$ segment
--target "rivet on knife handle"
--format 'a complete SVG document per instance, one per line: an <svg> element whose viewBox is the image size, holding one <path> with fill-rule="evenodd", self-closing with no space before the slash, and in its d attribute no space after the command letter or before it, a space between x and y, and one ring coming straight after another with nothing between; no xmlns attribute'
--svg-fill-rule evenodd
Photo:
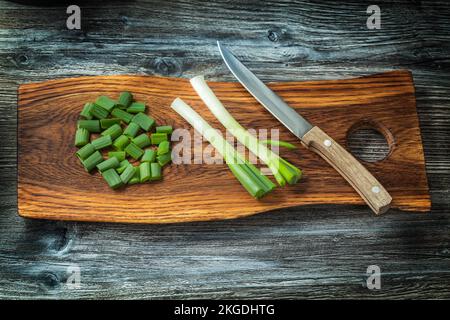
<svg viewBox="0 0 450 320"><path fill-rule="evenodd" d="M377 215L385 212L389 209L392 199L390 195L374 176L357 160L347 151L319 128L315 126L302 137L302 143L309 149L317 153L340 173L354 188Z"/></svg>

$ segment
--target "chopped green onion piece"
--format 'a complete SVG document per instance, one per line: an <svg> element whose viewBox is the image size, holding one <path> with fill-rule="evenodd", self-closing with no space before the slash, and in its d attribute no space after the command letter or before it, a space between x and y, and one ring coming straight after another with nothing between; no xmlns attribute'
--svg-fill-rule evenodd
<svg viewBox="0 0 450 320"><path fill-rule="evenodd" d="M87 158L91 155L96 151L94 146L90 143L87 144L81 148L76 152L76 156L81 160L83 160Z"/></svg>
<svg viewBox="0 0 450 320"><path fill-rule="evenodd" d="M75 137L75 146L78 147L82 147L89 143L90 134L88 130L84 128L79 128L76 130Z"/></svg>
<svg viewBox="0 0 450 320"><path fill-rule="evenodd" d="M129 155L134 159L137 160L142 156L144 152L140 147L133 143L129 143L127 147L125 148L125 152Z"/></svg>
<svg viewBox="0 0 450 320"><path fill-rule="evenodd" d="M143 148L144 148L150 145L151 144L149 136L145 133L142 134L132 139L132 142L138 146L138 147Z"/></svg>
<svg viewBox="0 0 450 320"><path fill-rule="evenodd" d="M108 159L101 162L102 163L97 164L97 169L101 172L102 172L111 168L115 168L119 167L120 164L118 159L115 157L111 157L113 158L108 158Z"/></svg>
<svg viewBox="0 0 450 320"><path fill-rule="evenodd" d="M125 148L129 143L130 142L128 137L124 135L122 135L115 139L113 143L113 147L117 150L121 151L125 149Z"/></svg>
<svg viewBox="0 0 450 320"><path fill-rule="evenodd" d="M276 140L260 140L260 143L267 145L278 146L284 147L288 149L292 150L296 149L296 146L290 143L284 141Z"/></svg>
<svg viewBox="0 0 450 320"><path fill-rule="evenodd" d="M158 163L154 162L150 164L151 177L150 180L152 181L156 180L160 180L162 178L161 167Z"/></svg>
<svg viewBox="0 0 450 320"><path fill-rule="evenodd" d="M128 124L128 125L125 129L123 133L125 135L131 138L135 137L139 131L140 130L140 126L137 124L133 122L132 122Z"/></svg>
<svg viewBox="0 0 450 320"><path fill-rule="evenodd" d="M117 173L119 174L123 173L123 171L128 167L126 166L121 166L117 168L116 169Z"/></svg>
<svg viewBox="0 0 450 320"><path fill-rule="evenodd" d="M126 167L124 171L120 174L120 178L124 184L128 183L130 179L134 176L135 171L134 167L130 164L130 165Z"/></svg>
<svg viewBox="0 0 450 320"><path fill-rule="evenodd" d="M160 126L156 127L156 133L161 133L172 134L173 130L172 126L166 125L164 126Z"/></svg>
<svg viewBox="0 0 450 320"><path fill-rule="evenodd" d="M82 128L86 129L90 132L92 133L96 133L101 131L100 124L101 123L97 120L78 120L77 125L78 128Z"/></svg>
<svg viewBox="0 0 450 320"><path fill-rule="evenodd" d="M136 114L137 113L144 113L146 109L146 107L145 103L141 102L133 102L126 110L127 112Z"/></svg>
<svg viewBox="0 0 450 320"><path fill-rule="evenodd" d="M149 117L145 114L141 112L139 113L138 113L132 118L132 122L136 123L144 130L148 132L155 123L155 120Z"/></svg>
<svg viewBox="0 0 450 320"><path fill-rule="evenodd" d="M120 119L126 123L130 123L133 118L133 115L125 111L118 108L114 108L111 113L111 115L115 117Z"/></svg>
<svg viewBox="0 0 450 320"><path fill-rule="evenodd" d="M130 162L126 159L120 162L120 166L115 170L120 174L126 169L126 167L130 165Z"/></svg>
<svg viewBox="0 0 450 320"><path fill-rule="evenodd" d="M117 170L111 169L109 169L101 173L104 179L112 189L116 189L122 186L124 184L123 183L120 177L116 171Z"/></svg>
<svg viewBox="0 0 450 320"><path fill-rule="evenodd" d="M150 162L141 162L139 166L140 174L140 182L142 183L150 180L151 176Z"/></svg>
<svg viewBox="0 0 450 320"><path fill-rule="evenodd" d="M104 136L110 135L113 140L117 138L121 135L122 135L122 129L120 125L119 124L115 124L110 127L102 132L101 135Z"/></svg>
<svg viewBox="0 0 450 320"><path fill-rule="evenodd" d="M118 105L123 108L128 108L132 102L133 98L132 94L129 92L125 91L125 92L120 93L118 101Z"/></svg>
<svg viewBox="0 0 450 320"><path fill-rule="evenodd" d="M109 152L108 153L108 158L116 157L119 162L120 162L126 159L126 153L123 151L111 151Z"/></svg>
<svg viewBox="0 0 450 320"><path fill-rule="evenodd" d="M159 156L157 156L157 161L162 168L164 166L171 161L171 153L167 153Z"/></svg>
<svg viewBox="0 0 450 320"><path fill-rule="evenodd" d="M114 107L116 103L115 101L106 96L101 96L96 99L95 104L106 110L109 114L111 111Z"/></svg>
<svg viewBox="0 0 450 320"><path fill-rule="evenodd" d="M158 145L163 141L167 141L168 139L168 137L166 133L154 133L152 134L151 135L151 144Z"/></svg>
<svg viewBox="0 0 450 320"><path fill-rule="evenodd" d="M120 124L121 120L118 118L108 118L106 119L100 119L100 123L101 129L106 129L110 127L115 124L121 125Z"/></svg>
<svg viewBox="0 0 450 320"><path fill-rule="evenodd" d="M107 136L102 136L98 138L91 141L91 144L96 148L94 149L99 150L108 147L112 145L112 139L110 135L105 135Z"/></svg>
<svg viewBox="0 0 450 320"><path fill-rule="evenodd" d="M135 172L134 173L133 177L129 180L128 184L131 184L129 185L140 183L140 168L138 167L133 167Z"/></svg>
<svg viewBox="0 0 450 320"><path fill-rule="evenodd" d="M151 149L146 149L148 150L145 150L144 154L141 159L140 161L143 162L155 162L156 158L156 154L155 150Z"/></svg>
<svg viewBox="0 0 450 320"><path fill-rule="evenodd" d="M89 156L89 157L82 161L83 166L84 166L86 171L89 172L97 166L97 164L101 163L103 160L102 154L98 151L95 151L94 153Z"/></svg>
<svg viewBox="0 0 450 320"><path fill-rule="evenodd" d="M91 120L93 117L94 116L90 112L94 104L90 102L89 102L85 104L80 114L80 116L87 120Z"/></svg>
<svg viewBox="0 0 450 320"><path fill-rule="evenodd" d="M98 119L104 119L108 117L109 113L107 110L101 107L96 104L94 104L90 111L93 116Z"/></svg>
<svg viewBox="0 0 450 320"><path fill-rule="evenodd" d="M158 146L157 155L159 156L168 153L170 150L170 145L169 141L162 141Z"/></svg>

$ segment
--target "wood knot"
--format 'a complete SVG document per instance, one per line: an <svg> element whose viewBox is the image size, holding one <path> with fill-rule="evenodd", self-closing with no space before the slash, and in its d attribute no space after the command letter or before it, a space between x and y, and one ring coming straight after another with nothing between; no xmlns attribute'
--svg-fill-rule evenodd
<svg viewBox="0 0 450 320"><path fill-rule="evenodd" d="M130 25L129 24L129 18L127 16L123 15L120 17L121 22L126 26Z"/></svg>
<svg viewBox="0 0 450 320"><path fill-rule="evenodd" d="M269 30L267 36L270 41L274 42L278 42L279 38L279 34L275 31L271 30Z"/></svg>
<svg viewBox="0 0 450 320"><path fill-rule="evenodd" d="M14 61L17 67L18 66L26 66L30 64L30 58L27 54L23 53L19 53L14 57Z"/></svg>
<svg viewBox="0 0 450 320"><path fill-rule="evenodd" d="M180 76L182 72L180 63L176 60L172 58L168 58L164 57L163 58L159 58L155 59L153 67L154 67L156 73L160 75L167 76L169 75Z"/></svg>
<svg viewBox="0 0 450 320"><path fill-rule="evenodd" d="M43 285L48 288L53 288L57 287L60 283L60 281L57 275L51 272L43 272L41 276L41 280Z"/></svg>

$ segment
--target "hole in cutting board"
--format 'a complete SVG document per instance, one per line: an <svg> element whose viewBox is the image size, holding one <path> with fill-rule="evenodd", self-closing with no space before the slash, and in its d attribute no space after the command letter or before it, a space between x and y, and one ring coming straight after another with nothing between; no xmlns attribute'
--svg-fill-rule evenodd
<svg viewBox="0 0 450 320"><path fill-rule="evenodd" d="M379 124L372 121L363 120L357 123L350 128L347 134L347 147L352 154L359 159L368 162L374 162L381 161L387 158L393 150L394 140L392 135L389 130L388 130Z"/></svg>

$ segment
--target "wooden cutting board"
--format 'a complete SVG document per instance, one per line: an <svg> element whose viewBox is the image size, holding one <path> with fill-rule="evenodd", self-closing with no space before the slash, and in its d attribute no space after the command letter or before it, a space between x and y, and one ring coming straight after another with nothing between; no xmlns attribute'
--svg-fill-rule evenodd
<svg viewBox="0 0 450 320"><path fill-rule="evenodd" d="M122 75L73 78L26 84L19 86L18 109L18 206L20 216L32 218L91 221L142 223L166 223L236 218L280 208L306 205L329 204L364 204L361 198L339 174L315 154L302 147L299 141L278 122L238 83L210 82L211 87L236 119L247 128L262 129L279 128L281 139L299 145L296 151L281 150L281 155L302 169L305 175L298 185L277 189L263 200L255 200L243 189L225 165L171 165L164 168L164 181L132 186L116 191L109 189L99 174L88 175L74 155L76 149L73 145L76 122L84 102L93 101L98 95L108 95L115 98L120 91L129 90L140 101L145 101L149 107L149 113L161 124L170 124L177 128L190 128L188 124L170 109L170 104L175 97L181 97L216 128L222 128L196 95L186 79ZM273 83L269 86L311 122L317 125L345 147L348 132L364 123L370 123L385 135L390 145L390 153L386 159L373 163L363 162L393 196L392 207L407 211L426 212L431 208L425 169L425 164L415 100L412 76L409 71L395 71L348 80ZM367 215L372 211L367 207Z"/></svg>

